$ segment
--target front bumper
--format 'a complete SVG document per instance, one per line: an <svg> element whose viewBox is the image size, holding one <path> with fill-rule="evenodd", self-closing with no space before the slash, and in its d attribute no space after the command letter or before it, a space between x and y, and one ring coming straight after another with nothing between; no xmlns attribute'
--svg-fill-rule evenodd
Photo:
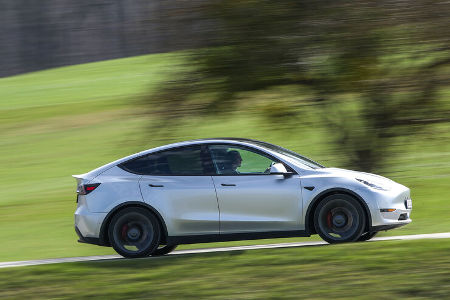
<svg viewBox="0 0 450 300"><path fill-rule="evenodd" d="M371 215L373 231L387 230L403 226L411 223L410 215L412 211L412 207L408 205L411 203L410 190L406 187L398 184L388 191L373 191L365 195L367 199L371 199L370 203L374 204L371 208Z"/></svg>
<svg viewBox="0 0 450 300"><path fill-rule="evenodd" d="M396 208L396 210L392 212L381 212L380 209L372 212L372 222L371 231L381 231L388 230L400 227L408 224L412 222L411 218L410 220L411 209L407 209L403 208Z"/></svg>

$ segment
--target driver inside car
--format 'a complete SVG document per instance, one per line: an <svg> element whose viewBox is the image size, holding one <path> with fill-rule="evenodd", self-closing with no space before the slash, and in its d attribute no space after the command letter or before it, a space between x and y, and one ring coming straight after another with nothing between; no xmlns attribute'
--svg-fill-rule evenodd
<svg viewBox="0 0 450 300"><path fill-rule="evenodd" d="M240 173L236 170L241 166L242 160L241 156L239 152L235 150L231 150L226 153L226 162L225 167L223 171L224 174L229 174L231 175L238 174Z"/></svg>

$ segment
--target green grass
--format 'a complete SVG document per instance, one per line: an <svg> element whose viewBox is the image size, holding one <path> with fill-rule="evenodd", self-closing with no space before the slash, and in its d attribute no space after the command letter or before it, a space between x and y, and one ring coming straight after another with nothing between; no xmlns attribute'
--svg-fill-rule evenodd
<svg viewBox="0 0 450 300"><path fill-rule="evenodd" d="M285 249L255 250L175 256L142 259L89 262L14 268L0 270L0 297L11 299L87 298L116 299L199 299L304 299L351 299L448 298L450 291L450 240L438 240L370 242L353 244L320 246Z"/></svg>
<svg viewBox="0 0 450 300"><path fill-rule="evenodd" d="M181 58L176 53L143 56L61 68L0 79L0 240L4 241L4 246L0 248L0 261L106 254L113 253L111 249L77 243L73 227L73 213L75 209L75 181L70 175L83 173L116 159L138 151L170 142L202 137L231 136L254 138L282 145L312 158L328 166L339 166L343 154L337 154L329 149L327 133L311 126L293 129L286 128L281 124L275 126L260 118L257 108L249 108L242 112L220 117L202 118L195 116L164 136L154 135L146 129L149 119L141 114L137 102L143 94L153 89L168 76L168 71L178 70ZM450 231L450 202L447 194L450 180L450 131L447 125L434 126L427 135L399 143L396 156L386 175L412 188L414 211L412 224L385 234L409 234ZM225 243L219 245L267 243L272 240ZM297 241L302 239L284 239L276 241ZM207 244L182 247L205 247Z"/></svg>

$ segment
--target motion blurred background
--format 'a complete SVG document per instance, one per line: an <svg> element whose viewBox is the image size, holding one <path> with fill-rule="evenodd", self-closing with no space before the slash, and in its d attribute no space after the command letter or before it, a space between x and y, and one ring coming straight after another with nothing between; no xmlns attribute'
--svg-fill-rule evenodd
<svg viewBox="0 0 450 300"><path fill-rule="evenodd" d="M75 209L75 181L70 175L83 173L123 156L170 142L209 137L241 137L259 139L286 147L328 166L349 168L384 175L411 188L413 203L412 225L382 234L391 235L441 232L450 231L450 84L450 5L448 1L408 0L353 1L243 0L175 0L171 1L125 0L72 1L68 0L6 0L0 2L0 209L0 261L114 253L111 249L79 244L73 228L73 213Z"/></svg>

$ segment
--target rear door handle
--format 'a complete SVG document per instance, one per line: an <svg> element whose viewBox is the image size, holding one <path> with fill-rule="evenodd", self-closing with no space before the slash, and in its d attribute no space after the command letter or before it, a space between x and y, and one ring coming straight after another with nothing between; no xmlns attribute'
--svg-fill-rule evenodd
<svg viewBox="0 0 450 300"><path fill-rule="evenodd" d="M225 186L236 186L236 184L227 184L223 183L220 185Z"/></svg>
<svg viewBox="0 0 450 300"><path fill-rule="evenodd" d="M150 187L164 187L164 185L161 185L149 184Z"/></svg>

